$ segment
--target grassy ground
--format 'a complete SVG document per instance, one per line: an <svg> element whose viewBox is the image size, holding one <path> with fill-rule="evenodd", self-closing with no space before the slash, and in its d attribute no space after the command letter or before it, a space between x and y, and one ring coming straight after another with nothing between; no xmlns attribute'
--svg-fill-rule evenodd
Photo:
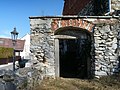
<svg viewBox="0 0 120 90"><path fill-rule="evenodd" d="M85 80L73 78L64 78L48 79L44 79L41 84L40 86L36 87L36 90L120 90L120 75L116 75L118 76L110 76L99 78L100 79Z"/></svg>

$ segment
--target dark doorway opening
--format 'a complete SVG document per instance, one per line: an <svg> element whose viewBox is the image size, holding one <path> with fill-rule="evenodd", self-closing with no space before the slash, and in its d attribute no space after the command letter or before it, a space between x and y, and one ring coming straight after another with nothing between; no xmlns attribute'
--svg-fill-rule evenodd
<svg viewBox="0 0 120 90"><path fill-rule="evenodd" d="M60 65L60 77L71 78L79 78L84 79L89 77L89 74L91 66L90 62L91 58L90 51L91 53L91 41L88 39L81 38L83 39L78 38L80 39L59 39L59 51L60 57L59 55L60 59L59 61Z"/></svg>

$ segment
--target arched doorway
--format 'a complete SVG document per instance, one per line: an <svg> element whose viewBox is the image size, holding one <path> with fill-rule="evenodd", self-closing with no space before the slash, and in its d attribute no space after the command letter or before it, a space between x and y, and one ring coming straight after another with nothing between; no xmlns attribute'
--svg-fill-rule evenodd
<svg viewBox="0 0 120 90"><path fill-rule="evenodd" d="M80 28L72 27L67 27L65 28L60 29L54 33L56 34L54 35L58 36L57 39L58 37L58 41L57 43L59 47L57 47L58 52L59 56L56 58L60 58L56 60L59 60L57 61L59 65L57 67L59 68L57 69L60 77L73 78L89 78L91 74L91 64L92 66L91 59L91 46L92 42L91 40L91 36L90 32L89 32L86 30Z"/></svg>

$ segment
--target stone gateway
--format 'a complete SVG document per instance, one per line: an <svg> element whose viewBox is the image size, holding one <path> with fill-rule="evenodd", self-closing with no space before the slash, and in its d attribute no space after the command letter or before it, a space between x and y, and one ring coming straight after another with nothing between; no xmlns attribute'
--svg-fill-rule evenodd
<svg viewBox="0 0 120 90"><path fill-rule="evenodd" d="M31 59L37 61L34 63L41 65L41 70L45 70L44 75L45 76L69 77L80 78L92 78L96 76L106 75L110 75L119 72L119 44L119 39L120 25L119 16L90 16L91 17L83 16L54 16L52 17L48 16L45 16L41 17L30 17L30 24L31 32L30 36L31 40L31 49L30 47L31 53Z"/></svg>

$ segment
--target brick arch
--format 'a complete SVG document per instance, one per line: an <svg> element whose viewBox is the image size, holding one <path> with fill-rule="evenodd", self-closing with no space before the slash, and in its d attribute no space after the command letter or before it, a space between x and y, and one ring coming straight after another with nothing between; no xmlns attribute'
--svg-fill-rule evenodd
<svg viewBox="0 0 120 90"><path fill-rule="evenodd" d="M60 70L61 72L60 68L62 64L59 63L62 63L61 57L60 55L62 52L61 53L59 52L63 50L59 48L62 47L60 46L65 44L65 43L69 44L68 43L73 41L73 42L77 47L77 43L74 43L74 41L79 42L81 39L81 41L84 40L88 40L84 42L89 43L90 43L89 45L87 43L86 47L88 45L89 47L90 48L89 51L89 58L86 59L86 62L88 62L84 64L88 65L85 67L87 67L86 72L88 73L84 76L87 78L92 78L94 75L94 55L93 57L94 51L94 46L93 42L94 44L93 33L92 34L94 25L90 23L87 24L79 24L81 23L77 24L71 25L66 24L65 26L59 25L63 22L59 20L51 23L53 24L52 30L54 30L53 33L54 31L55 39L55 60L56 64L55 69L56 73L55 71L56 76L62 76ZM78 53L76 49L75 53ZM75 63L73 66L74 68ZM69 47L71 45L70 43ZM85 23L88 21L84 22ZM89 26L87 25L89 24ZM82 37L83 36L85 37ZM79 47L79 44L78 45Z"/></svg>
<svg viewBox="0 0 120 90"><path fill-rule="evenodd" d="M88 21L80 19L68 19L64 20L60 19L52 19L51 25L51 29L55 32L57 31L55 30L59 30L59 28L69 27L73 27L80 28L84 30L86 30L90 32L94 32L93 31L94 24Z"/></svg>
<svg viewBox="0 0 120 90"><path fill-rule="evenodd" d="M60 34L58 33L61 32L65 32L67 30L72 31L76 31L85 32L89 34L91 34L91 32L85 29L79 27L69 26L65 26L67 27L62 27L57 29L57 30L54 31L54 35Z"/></svg>

